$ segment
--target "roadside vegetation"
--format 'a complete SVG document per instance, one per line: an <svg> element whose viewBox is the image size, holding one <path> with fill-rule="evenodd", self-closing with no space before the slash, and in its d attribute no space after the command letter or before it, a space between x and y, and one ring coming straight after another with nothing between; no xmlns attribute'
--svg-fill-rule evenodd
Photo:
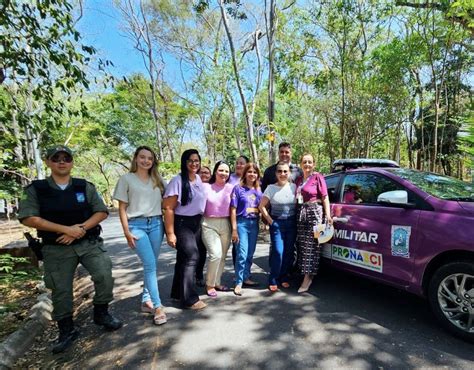
<svg viewBox="0 0 474 370"><path fill-rule="evenodd" d="M36 298L40 292L38 286L41 282L41 275L39 270L25 267L28 263L27 259L23 257L13 257L8 254L0 254L0 342L17 329L28 317L30 309L36 302Z"/></svg>

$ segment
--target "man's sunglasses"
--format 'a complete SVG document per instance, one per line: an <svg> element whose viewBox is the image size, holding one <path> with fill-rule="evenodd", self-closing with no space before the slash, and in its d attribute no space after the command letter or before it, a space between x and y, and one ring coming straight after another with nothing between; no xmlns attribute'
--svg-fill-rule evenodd
<svg viewBox="0 0 474 370"><path fill-rule="evenodd" d="M51 156L50 160L55 163L63 162L66 163L70 163L73 161L73 157L72 157L68 155L60 156L56 156L56 155L52 157Z"/></svg>
<svg viewBox="0 0 474 370"><path fill-rule="evenodd" d="M277 170L277 173L281 173L285 174L289 172L288 170Z"/></svg>

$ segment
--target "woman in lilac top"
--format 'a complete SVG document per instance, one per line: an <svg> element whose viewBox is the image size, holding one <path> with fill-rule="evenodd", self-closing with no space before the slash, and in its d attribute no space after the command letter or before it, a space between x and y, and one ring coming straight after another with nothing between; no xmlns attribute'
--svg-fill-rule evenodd
<svg viewBox="0 0 474 370"><path fill-rule="evenodd" d="M235 186L232 193L231 202L232 241L236 241L236 245L235 282L234 294L239 296L242 295L242 284L253 286L257 284L249 279L254 254L257 242L257 238L259 229L259 213L258 206L262 197L262 193L260 189L260 171L256 164L252 163L248 163L244 168L240 184Z"/></svg>
<svg viewBox="0 0 474 370"><path fill-rule="evenodd" d="M240 183L241 178L243 175L243 171L246 165L249 161L248 157L244 155L242 155L237 158L235 165L235 172L230 175L229 183L233 184L231 185L236 185Z"/></svg>
<svg viewBox="0 0 474 370"><path fill-rule="evenodd" d="M202 222L202 240L208 251L208 263L206 279L206 287L207 295L213 298L217 297L217 291L229 291L230 289L221 283L221 279L225 264L225 260L230 244L231 238L230 215L230 199L233 186L228 183L230 171L228 165L222 161L218 161L215 166L209 184L204 184L206 196L206 205Z"/></svg>
<svg viewBox="0 0 474 370"><path fill-rule="evenodd" d="M194 285L194 281L196 265L199 258L198 241L201 235L201 219L204 211L206 199L202 181L197 173L200 167L201 157L196 149L188 149L181 155L181 173L173 178L166 189L163 201L165 228L168 244L177 250L177 257L171 294L172 298L180 300L182 306L189 309L198 310L205 308L206 304L200 300Z"/></svg>
<svg viewBox="0 0 474 370"><path fill-rule="evenodd" d="M330 214L330 207L326 183L324 178L320 173L314 172L314 160L312 154L304 154L301 160L301 166L304 175L296 179L295 183L297 187L296 193L296 197L298 205L297 224L297 244L298 266L304 278L298 292L303 293L308 290L313 280L313 276L317 274L320 258L321 248L318 242L318 234L316 230L317 225L323 223L324 218L331 225L333 221Z"/></svg>
<svg viewBox="0 0 474 370"><path fill-rule="evenodd" d="M196 285L199 287L205 287L204 273L203 273L206 260L207 256L207 250L202 241L202 238L199 238L198 248L199 250L199 259L196 268ZM198 173L203 183L208 183L211 177L211 169L207 166L201 165L200 169Z"/></svg>

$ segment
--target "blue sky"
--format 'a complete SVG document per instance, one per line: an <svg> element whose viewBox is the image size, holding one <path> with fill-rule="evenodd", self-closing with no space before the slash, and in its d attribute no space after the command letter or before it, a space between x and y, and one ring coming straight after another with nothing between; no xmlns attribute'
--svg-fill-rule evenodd
<svg viewBox="0 0 474 370"><path fill-rule="evenodd" d="M140 72L147 76L147 72L144 66L143 60L139 52L134 49L132 41L126 37L125 33L121 28L121 16L120 12L114 5L112 0L84 0L83 12L83 16L77 24L77 28L82 35L84 44L94 46L97 50L97 57L109 60L115 65L108 71L116 77L129 76L130 74ZM165 63L165 70L163 74L165 81L176 90L180 90L183 86L181 71L179 67L179 63L173 56L165 52L163 55ZM188 77L189 71L183 65L183 76Z"/></svg>
<svg viewBox="0 0 474 370"><path fill-rule="evenodd" d="M82 34L84 43L95 47L98 51L98 57L112 61L115 67L110 72L117 76L129 75L134 72L141 72L146 73L141 56L134 49L132 43L124 36L124 32L120 30L120 15L118 11L114 6L112 0L84 0L83 16L77 24L78 29Z"/></svg>

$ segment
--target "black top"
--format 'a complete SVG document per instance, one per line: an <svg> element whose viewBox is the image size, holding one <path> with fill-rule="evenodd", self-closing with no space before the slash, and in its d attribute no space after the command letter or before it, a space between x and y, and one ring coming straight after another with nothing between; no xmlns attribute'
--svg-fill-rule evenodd
<svg viewBox="0 0 474 370"><path fill-rule="evenodd" d="M82 223L89 219L93 213L92 207L88 201L86 194L86 181L82 179L72 178L72 186L68 186L65 190L56 189L51 187L46 180L37 180L32 183L37 193L40 210L40 217L52 222L63 225L69 226ZM44 243L54 243L59 235L53 232L38 230L38 236L42 238ZM89 237L98 236L100 233L100 226L97 226L87 231L86 236Z"/></svg>

